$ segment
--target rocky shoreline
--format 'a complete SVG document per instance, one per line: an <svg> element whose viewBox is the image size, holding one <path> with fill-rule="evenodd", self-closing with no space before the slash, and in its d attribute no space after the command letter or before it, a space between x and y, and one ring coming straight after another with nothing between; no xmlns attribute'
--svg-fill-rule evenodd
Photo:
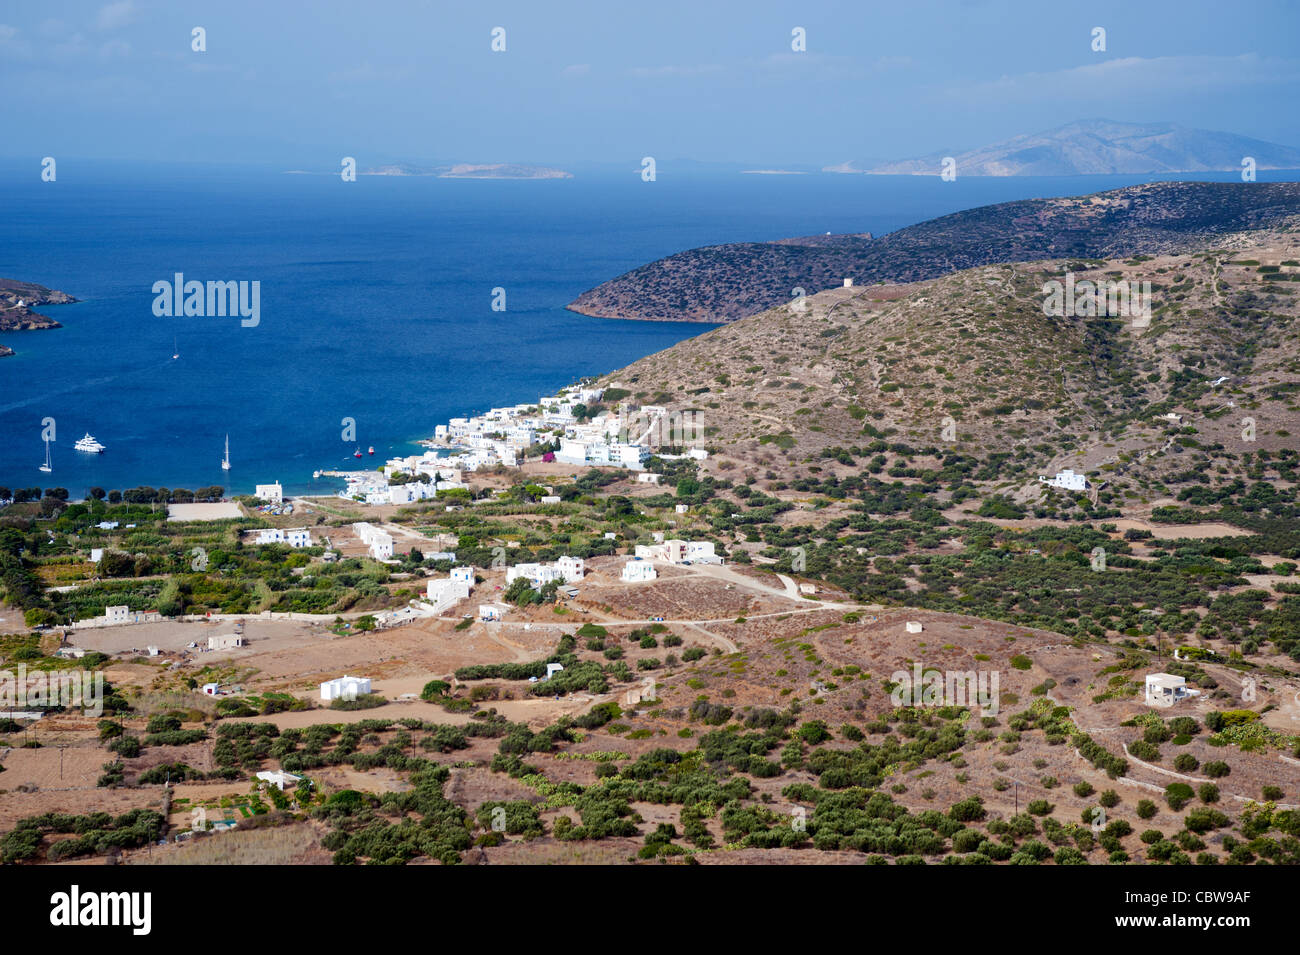
<svg viewBox="0 0 1300 955"><path fill-rule="evenodd" d="M63 292L32 283L11 279L0 278L0 332L41 330L61 327L61 323L34 310L34 306L71 304L79 300ZM0 344L0 358L15 354L11 348Z"/></svg>

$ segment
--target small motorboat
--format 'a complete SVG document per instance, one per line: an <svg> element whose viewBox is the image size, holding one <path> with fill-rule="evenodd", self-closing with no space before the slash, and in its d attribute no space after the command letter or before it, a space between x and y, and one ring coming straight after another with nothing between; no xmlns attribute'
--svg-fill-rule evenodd
<svg viewBox="0 0 1300 955"><path fill-rule="evenodd" d="M373 456L375 453L375 449L371 445L368 450L369 455Z"/></svg>
<svg viewBox="0 0 1300 955"><path fill-rule="evenodd" d="M354 458L362 458L362 453L359 447L354 451Z"/></svg>

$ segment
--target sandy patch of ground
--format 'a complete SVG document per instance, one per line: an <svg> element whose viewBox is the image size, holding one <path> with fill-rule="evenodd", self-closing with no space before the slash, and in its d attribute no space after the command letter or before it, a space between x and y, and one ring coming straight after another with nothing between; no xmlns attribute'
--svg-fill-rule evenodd
<svg viewBox="0 0 1300 955"><path fill-rule="evenodd" d="M241 506L236 502L214 502L210 503L184 503L168 505L168 521L205 521L238 518L245 516Z"/></svg>

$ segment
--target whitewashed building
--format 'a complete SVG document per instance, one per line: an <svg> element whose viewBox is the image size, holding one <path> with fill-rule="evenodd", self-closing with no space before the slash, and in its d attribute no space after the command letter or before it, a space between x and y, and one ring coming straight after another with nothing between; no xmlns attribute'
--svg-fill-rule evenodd
<svg viewBox="0 0 1300 955"><path fill-rule="evenodd" d="M335 699L355 699L358 695L370 694L372 684L370 678L362 678L345 675L345 676L320 683L321 699L325 701L331 701Z"/></svg>
<svg viewBox="0 0 1300 955"><path fill-rule="evenodd" d="M649 560L633 559L624 564L622 569L621 578L624 582L645 582L657 579L657 572L654 566Z"/></svg>
<svg viewBox="0 0 1300 955"><path fill-rule="evenodd" d="M531 562L517 564L507 569L506 583L508 584L521 577L528 579L534 588L539 589L546 584L555 581L566 583L572 583L582 580L585 573L585 564L584 559L565 555L551 564Z"/></svg>
<svg viewBox="0 0 1300 955"><path fill-rule="evenodd" d="M473 588L472 582L450 577L439 579L432 579L428 581L426 591L427 600L432 604L435 612L439 613L460 601L469 597Z"/></svg>
<svg viewBox="0 0 1300 955"><path fill-rule="evenodd" d="M309 528L282 529L276 528L260 529L254 543L261 545L266 544L284 543L294 548L304 548L312 545Z"/></svg>
<svg viewBox="0 0 1300 955"><path fill-rule="evenodd" d="M1148 674L1145 679L1145 703L1152 706L1173 706L1176 702L1197 694L1197 691L1188 688L1184 677L1162 672Z"/></svg>
<svg viewBox="0 0 1300 955"><path fill-rule="evenodd" d="M260 771L256 773L256 779L281 790L294 787L303 777L281 770L275 771Z"/></svg>
<svg viewBox="0 0 1300 955"><path fill-rule="evenodd" d="M273 484L256 485L254 495L258 499L272 503L278 504L283 502L283 493L281 484L277 481Z"/></svg>
<svg viewBox="0 0 1300 955"><path fill-rule="evenodd" d="M1038 481L1050 487L1073 491L1086 491L1089 486L1086 476L1082 473L1078 473L1070 469L1064 469L1052 477L1039 476Z"/></svg>
<svg viewBox="0 0 1300 955"><path fill-rule="evenodd" d="M394 549L393 538L386 532L366 522L353 523L353 528L359 541L368 547L368 553L374 560L388 560L393 557Z"/></svg>

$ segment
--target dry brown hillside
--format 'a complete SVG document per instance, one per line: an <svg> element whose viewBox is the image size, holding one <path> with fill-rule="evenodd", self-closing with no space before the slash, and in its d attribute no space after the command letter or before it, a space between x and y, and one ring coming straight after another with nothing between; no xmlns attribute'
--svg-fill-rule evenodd
<svg viewBox="0 0 1300 955"><path fill-rule="evenodd" d="M716 329L606 376L605 384L628 390L633 401L699 412L710 448L741 461L772 466L807 461L829 447L860 445L882 436L918 447L950 448L973 453L1029 451L1036 460L1123 472L1195 428L1201 442L1240 442L1245 417L1255 419L1255 448L1293 446L1300 422L1295 395L1300 386L1296 317L1300 277L1300 232L1293 221L1280 230L1232 235L1203 253L1097 261L1057 260L979 267L921 283L828 290L807 300L805 310L785 305ZM1126 317L1053 317L1044 314L1044 283L1065 280L1068 272L1078 281L1101 280L1150 283L1151 318L1147 327Z"/></svg>

